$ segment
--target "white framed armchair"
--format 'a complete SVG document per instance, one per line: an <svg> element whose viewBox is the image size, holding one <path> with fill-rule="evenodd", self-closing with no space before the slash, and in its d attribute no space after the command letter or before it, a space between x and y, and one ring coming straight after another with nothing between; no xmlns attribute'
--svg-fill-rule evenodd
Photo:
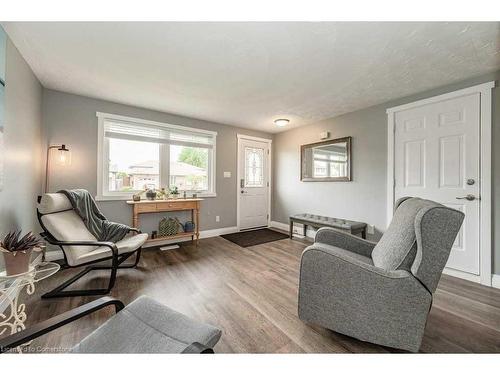
<svg viewBox="0 0 500 375"><path fill-rule="evenodd" d="M301 260L298 311L300 319L364 341L415 352L419 349L432 302L432 298L464 218L463 213L434 202L418 198L403 198L397 202L397 206L391 225L377 244L346 233L323 227L316 234L315 243L304 250Z"/></svg>
<svg viewBox="0 0 500 375"><path fill-rule="evenodd" d="M79 273L51 291L43 295L42 298L49 298L75 296L102 295L109 293L115 284L117 271L119 269L136 267L139 262L143 245L149 236L142 233L137 229L131 227L127 236L121 240L116 242L99 241L87 228L81 217L76 213L69 199L63 193L47 193L40 197L37 212L38 220L43 230L41 236L49 243L60 247L64 255L64 261L63 268L87 267ZM106 288L81 290L63 290L91 271L109 269L110 273L109 281ZM125 261L135 254L135 261L129 264L122 265ZM112 265L92 265L109 261Z"/></svg>

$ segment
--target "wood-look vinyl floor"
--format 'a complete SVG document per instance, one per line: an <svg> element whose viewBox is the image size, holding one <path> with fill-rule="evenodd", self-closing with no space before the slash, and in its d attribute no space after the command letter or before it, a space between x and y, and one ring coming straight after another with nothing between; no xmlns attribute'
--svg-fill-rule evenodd
<svg viewBox="0 0 500 375"><path fill-rule="evenodd" d="M111 295L120 299L126 304L142 294L148 295L176 310L201 321L205 321L221 328L224 334L215 349L219 353L350 353L397 352L395 350L364 342L300 321L297 315L297 294L300 256L307 243L303 241L286 239L246 248L242 248L220 237L199 240L199 247L185 242L179 249L167 251L145 249L138 269L119 270L116 285ZM500 352L500 290L482 286L443 274L429 317L421 349L425 353ZM41 321L92 300L98 297L79 297L43 300L38 297L79 270L65 270L39 284L35 294L27 299L28 325ZM91 315L34 341L32 345L35 351L59 351L72 346L92 331L113 314L111 308ZM76 286L104 287L106 271L93 271Z"/></svg>

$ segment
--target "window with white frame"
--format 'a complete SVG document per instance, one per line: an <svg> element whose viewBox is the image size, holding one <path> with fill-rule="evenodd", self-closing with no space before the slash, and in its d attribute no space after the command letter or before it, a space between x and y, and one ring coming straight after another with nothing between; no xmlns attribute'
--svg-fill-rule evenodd
<svg viewBox="0 0 500 375"><path fill-rule="evenodd" d="M98 152L98 194L100 199L129 199L132 194L150 188L160 189L177 187L180 192L185 191L189 194L196 193L202 196L215 196L215 166L216 132L161 123L109 114L97 113L99 127Z"/></svg>

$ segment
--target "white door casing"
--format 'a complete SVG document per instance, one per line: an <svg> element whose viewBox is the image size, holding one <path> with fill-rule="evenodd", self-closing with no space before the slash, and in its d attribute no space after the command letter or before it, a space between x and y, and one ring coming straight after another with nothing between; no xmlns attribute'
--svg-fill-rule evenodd
<svg viewBox="0 0 500 375"><path fill-rule="evenodd" d="M403 196L417 196L433 200L459 210L465 213L465 220L451 252L447 267L448 273L491 285L491 231L487 211L491 212L491 170L491 106L489 116L485 115L491 103L491 83L388 109L389 130L388 179L388 221L392 216L394 201ZM457 199L468 196L475 200Z"/></svg>
<svg viewBox="0 0 500 375"><path fill-rule="evenodd" d="M269 226L270 214L270 170L271 172L270 154L271 144L270 140L263 139L241 135L238 135L238 149L237 198L238 202L237 207L238 226L239 230Z"/></svg>

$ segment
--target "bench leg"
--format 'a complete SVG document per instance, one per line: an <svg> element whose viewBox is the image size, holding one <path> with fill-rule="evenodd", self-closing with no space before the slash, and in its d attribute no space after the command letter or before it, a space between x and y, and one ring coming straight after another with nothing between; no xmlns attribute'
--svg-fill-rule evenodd
<svg viewBox="0 0 500 375"><path fill-rule="evenodd" d="M293 222L294 221L290 220L290 223L289 234L291 240L293 237Z"/></svg>
<svg viewBox="0 0 500 375"><path fill-rule="evenodd" d="M361 235L363 239L366 239L366 228L362 230Z"/></svg>
<svg viewBox="0 0 500 375"><path fill-rule="evenodd" d="M307 225L305 224L303 224L303 236L306 237L307 231Z"/></svg>

